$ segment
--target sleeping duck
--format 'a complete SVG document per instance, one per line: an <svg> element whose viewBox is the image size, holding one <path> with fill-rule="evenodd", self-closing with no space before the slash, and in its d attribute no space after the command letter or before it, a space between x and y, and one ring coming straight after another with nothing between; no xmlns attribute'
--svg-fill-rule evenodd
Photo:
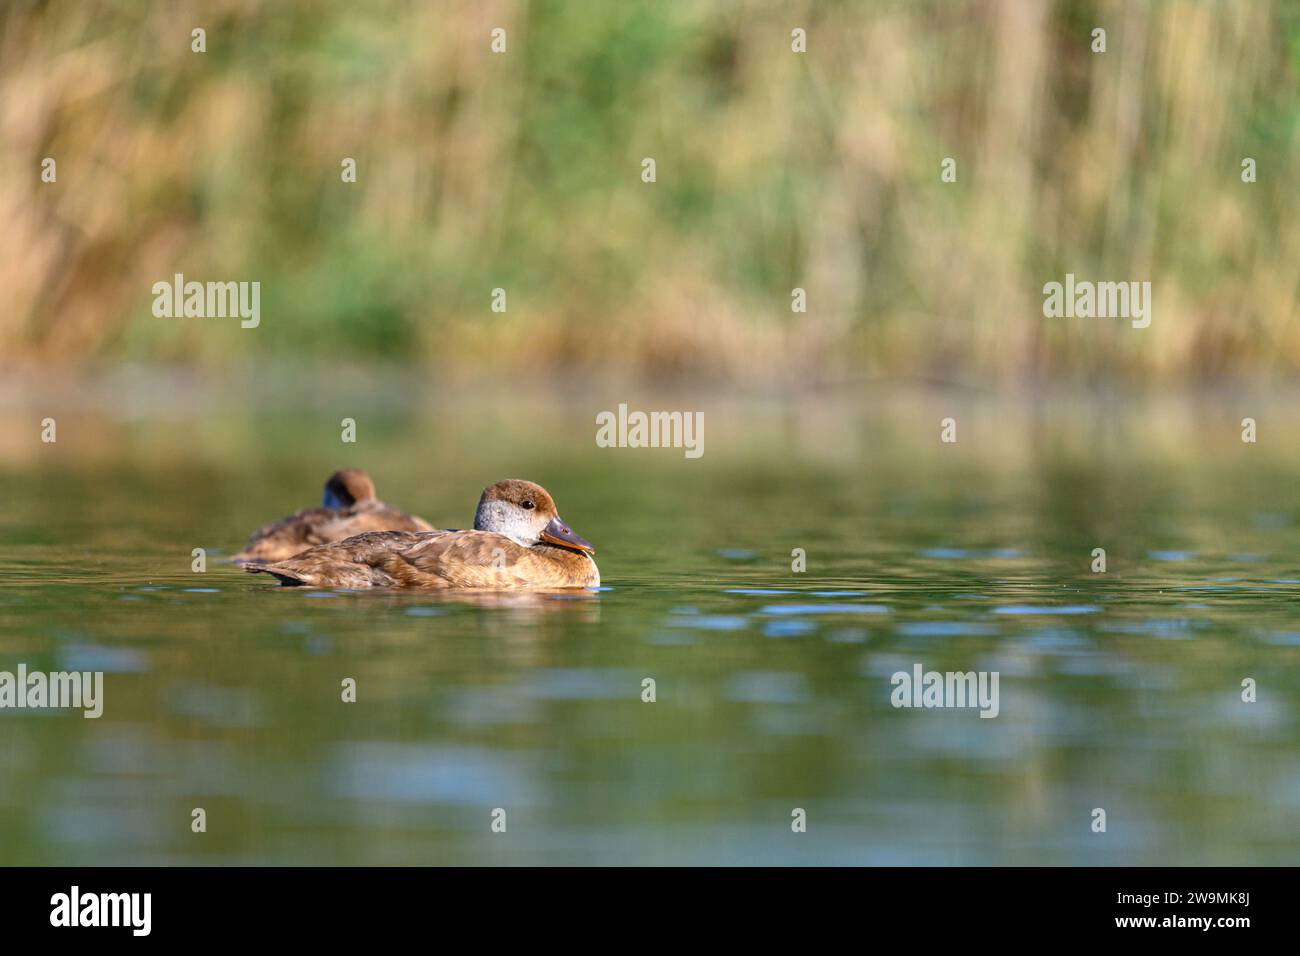
<svg viewBox="0 0 1300 956"><path fill-rule="evenodd" d="M358 589L379 588L517 590L542 590L599 587L600 575L591 555L595 548L563 522L550 495L536 483L514 479L497 482L483 490L475 516L474 530L402 531L370 532L316 547L283 561L246 567L249 572L273 574L283 585Z"/></svg>
<svg viewBox="0 0 1300 956"><path fill-rule="evenodd" d="M321 507L303 510L257 529L241 552L232 557L233 562L246 564L273 562L288 558L314 546L342 540L365 532L380 531L430 531L433 527L421 519L407 514L377 499L373 482L366 472L356 469L346 469L334 473L326 483Z"/></svg>

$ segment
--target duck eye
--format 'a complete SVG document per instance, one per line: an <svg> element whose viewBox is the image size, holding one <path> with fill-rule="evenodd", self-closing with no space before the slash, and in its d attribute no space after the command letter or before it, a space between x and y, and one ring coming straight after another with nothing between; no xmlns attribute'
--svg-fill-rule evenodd
<svg viewBox="0 0 1300 956"><path fill-rule="evenodd" d="M522 503L522 507L527 510L532 510L535 506L534 502L530 500L524 500Z"/></svg>

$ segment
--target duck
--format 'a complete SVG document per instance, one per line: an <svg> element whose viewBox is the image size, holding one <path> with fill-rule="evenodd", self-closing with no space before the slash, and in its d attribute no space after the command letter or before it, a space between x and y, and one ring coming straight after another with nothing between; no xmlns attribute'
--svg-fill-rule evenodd
<svg viewBox="0 0 1300 956"><path fill-rule="evenodd" d="M601 578L593 557L594 547L561 519L551 494L535 482L511 478L490 484L482 493L475 514L473 530L374 531L314 547L283 561L245 566L248 572L275 576L282 585L348 589L395 588L402 589L553 590L598 588Z"/></svg>
<svg viewBox="0 0 1300 956"><path fill-rule="evenodd" d="M264 525L254 532L242 550L230 559L235 564L252 564L271 563L289 558L314 546L339 541L365 532L384 531L428 532L434 527L419 517L412 516L377 499L374 482L364 470L344 469L333 473L325 482L321 507L301 510L292 515Z"/></svg>

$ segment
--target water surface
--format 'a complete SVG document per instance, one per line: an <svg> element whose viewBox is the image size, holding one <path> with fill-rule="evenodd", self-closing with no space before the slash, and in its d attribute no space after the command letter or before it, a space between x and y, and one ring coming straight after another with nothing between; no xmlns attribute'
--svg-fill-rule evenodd
<svg viewBox="0 0 1300 956"><path fill-rule="evenodd" d="M957 446L937 441L945 401L793 403L698 401L709 422L705 457L692 462L673 450L596 449L592 414L617 402L597 397L501 408L365 408L356 445L340 445L335 407L270 417L245 406L71 408L61 413L57 445L44 445L24 408L4 413L0 465L0 669L104 670L105 715L0 711L0 863L514 864L549 863L1116 864L1295 863L1300 857L1300 618L1300 512L1295 499L1296 454L1284 441L1243 447L1230 408L993 407L964 403ZM315 501L325 475L344 464L369 468L383 497L448 527L467 525L480 487L500 477L529 477L549 487L568 523L595 543L605 587L593 594L469 596L289 590L222 564L255 525ZM889 677L918 663L927 669L999 672L1000 712L894 709ZM208 550L207 572L191 572L192 548ZM1258 702L1241 702L1242 679L1258 681ZM194 807L207 811L207 833L190 832ZM1107 832L1091 832L1093 808L1106 809ZM807 833L791 832L793 809L807 811ZM1107 549L1107 573L1091 572L1096 547ZM357 702L340 700L343 679L356 680ZM506 833L491 832L493 809L506 810ZM805 550L807 571L791 571L795 548ZM656 702L642 702L644 679L655 680Z"/></svg>

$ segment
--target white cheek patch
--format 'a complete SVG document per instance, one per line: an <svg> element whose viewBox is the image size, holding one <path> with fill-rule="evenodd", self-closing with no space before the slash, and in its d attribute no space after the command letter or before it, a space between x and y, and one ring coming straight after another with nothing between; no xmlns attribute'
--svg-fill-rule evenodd
<svg viewBox="0 0 1300 956"><path fill-rule="evenodd" d="M493 501L480 506L475 521L475 529L495 532L526 548L535 545L539 539L525 514L500 501Z"/></svg>

